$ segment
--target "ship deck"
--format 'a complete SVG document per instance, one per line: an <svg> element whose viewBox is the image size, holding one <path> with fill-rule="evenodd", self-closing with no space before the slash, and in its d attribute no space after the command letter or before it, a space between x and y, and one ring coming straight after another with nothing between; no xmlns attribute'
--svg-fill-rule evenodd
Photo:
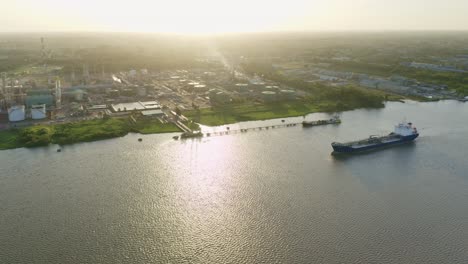
<svg viewBox="0 0 468 264"><path fill-rule="evenodd" d="M340 143L341 146L353 147L354 148L359 148L371 146L376 144L389 143L395 142L401 139L400 135L390 134L386 136L375 137L371 137L363 140L354 141L345 143Z"/></svg>

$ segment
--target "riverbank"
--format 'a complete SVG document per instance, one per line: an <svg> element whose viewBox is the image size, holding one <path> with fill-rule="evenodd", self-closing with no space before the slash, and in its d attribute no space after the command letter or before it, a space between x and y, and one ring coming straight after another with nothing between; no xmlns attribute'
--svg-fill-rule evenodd
<svg viewBox="0 0 468 264"><path fill-rule="evenodd" d="M38 125L30 127L5 131L0 132L0 150L16 148L46 146L50 144L56 144L63 145L107 139L125 136L129 133L151 134L162 133L182 132L178 127L171 123L164 124L157 120L140 119L134 122L127 118L107 118L105 119L50 125ZM327 112L331 113L351 110L361 108L382 108L384 99L389 100L400 100L401 98L384 97L382 93L371 92L356 90L364 96L347 97L347 100L340 100L334 101L328 100L304 99L292 101L269 103L248 102L240 104L232 104L184 112L185 116L194 121L186 124L190 129L199 130L197 123L210 126L215 126L240 122L301 116L317 112Z"/></svg>
<svg viewBox="0 0 468 264"><path fill-rule="evenodd" d="M326 101L319 102L311 100L299 100L297 101L281 102L270 104L252 103L235 104L183 112L185 116L200 124L210 126L216 126L246 121L264 120L300 116L318 112L329 112L329 113L345 111L360 108L380 108L384 107L383 100L367 105L352 101L344 103L340 101L336 102Z"/></svg>
<svg viewBox="0 0 468 264"><path fill-rule="evenodd" d="M107 118L105 119L95 120L53 125L40 125L19 129L14 129L0 132L0 150L27 147L31 147L46 146L50 144L55 144L64 145L84 142L88 142L119 137L124 136L131 132L145 134L161 133L182 132L179 128L171 123L164 124L157 120L139 120L135 123L126 118Z"/></svg>

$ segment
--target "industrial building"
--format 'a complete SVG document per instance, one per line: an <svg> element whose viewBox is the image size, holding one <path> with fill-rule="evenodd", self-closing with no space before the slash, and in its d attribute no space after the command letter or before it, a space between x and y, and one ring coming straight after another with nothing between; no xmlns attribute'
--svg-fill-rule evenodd
<svg viewBox="0 0 468 264"><path fill-rule="evenodd" d="M110 109L114 112L120 112L135 111L139 111L157 109L161 109L161 105L158 102L154 101L149 101L145 102L134 102L126 103L112 104Z"/></svg>
<svg viewBox="0 0 468 264"><path fill-rule="evenodd" d="M280 93L281 99L284 100L292 100L296 99L296 91L292 90L281 90Z"/></svg>
<svg viewBox="0 0 468 264"><path fill-rule="evenodd" d="M224 92L215 89L211 89L209 92L209 96L211 104L224 104L230 102L231 100L230 96Z"/></svg>
<svg viewBox="0 0 468 264"><path fill-rule="evenodd" d="M272 91L264 91L261 93L262 99L266 102L272 102L277 101L278 97L277 98L277 93Z"/></svg>
<svg viewBox="0 0 468 264"><path fill-rule="evenodd" d="M239 92L244 93L244 92L248 92L250 88L249 85L250 84L244 83L237 83L236 85L235 83L234 89Z"/></svg>
<svg viewBox="0 0 468 264"><path fill-rule="evenodd" d="M160 117L165 115L164 112L160 109L156 109L152 110L145 110L140 113L145 117Z"/></svg>
<svg viewBox="0 0 468 264"><path fill-rule="evenodd" d="M26 98L25 102L27 107L30 108L34 105L38 105L45 104L47 108L48 107L52 107L54 104L54 96L52 95L50 90L31 90L33 91L28 91L26 94Z"/></svg>

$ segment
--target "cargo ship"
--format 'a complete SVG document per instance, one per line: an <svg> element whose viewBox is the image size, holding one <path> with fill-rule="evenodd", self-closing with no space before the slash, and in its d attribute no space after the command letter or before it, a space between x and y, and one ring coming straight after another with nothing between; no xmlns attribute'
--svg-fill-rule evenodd
<svg viewBox="0 0 468 264"><path fill-rule="evenodd" d="M325 125L332 124L339 124L341 123L341 119L337 116L336 116L332 118L327 120L308 121L303 121L302 123L303 127L308 127Z"/></svg>
<svg viewBox="0 0 468 264"><path fill-rule="evenodd" d="M419 134L416 128L412 123L400 123L395 126L394 132L391 133L385 136L370 136L369 138L361 140L343 143L334 142L331 144L335 153L350 153L359 152L377 149L396 145L411 142L417 138Z"/></svg>

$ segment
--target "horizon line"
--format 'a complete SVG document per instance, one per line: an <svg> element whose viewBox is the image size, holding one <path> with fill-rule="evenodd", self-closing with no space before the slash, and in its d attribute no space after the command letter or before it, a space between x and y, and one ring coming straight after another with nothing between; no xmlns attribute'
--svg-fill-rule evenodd
<svg viewBox="0 0 468 264"><path fill-rule="evenodd" d="M276 33L281 34L289 33L304 34L331 33L412 33L416 32L427 33L454 33L459 32L468 33L468 29L365 29L361 30L353 29L338 29L336 30L285 30L263 31L250 31L228 32L198 33L185 33L175 32L153 31L129 31L97 30L71 30L65 31L61 30L39 31L40 30L28 31L0 31L0 34L97 34L147 34L181 36L221 36L228 35L251 34L272 34Z"/></svg>

